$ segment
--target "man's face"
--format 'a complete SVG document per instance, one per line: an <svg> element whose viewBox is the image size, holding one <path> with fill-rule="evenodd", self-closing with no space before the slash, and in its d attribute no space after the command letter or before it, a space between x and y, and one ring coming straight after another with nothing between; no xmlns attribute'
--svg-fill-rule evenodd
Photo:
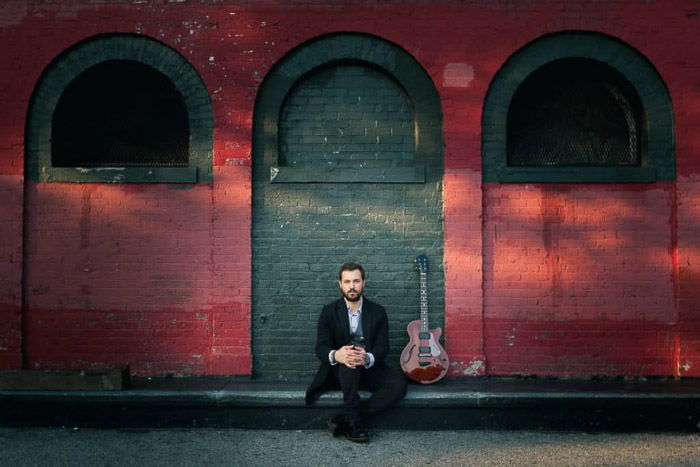
<svg viewBox="0 0 700 467"><path fill-rule="evenodd" d="M357 301L361 298L364 285L364 281L362 278L360 270L356 270L346 271L348 270L341 272L341 279L339 282L339 286L345 298L349 301L353 302Z"/></svg>

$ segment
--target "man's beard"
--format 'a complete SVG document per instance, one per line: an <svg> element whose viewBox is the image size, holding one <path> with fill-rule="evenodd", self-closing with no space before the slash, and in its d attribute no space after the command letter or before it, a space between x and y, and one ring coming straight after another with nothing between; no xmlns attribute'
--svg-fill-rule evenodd
<svg viewBox="0 0 700 467"><path fill-rule="evenodd" d="M353 289L347 292L342 292L344 296L348 301L353 302L359 301L362 296L362 292L358 292L354 289ZM351 292L355 292L356 294L354 297L349 295Z"/></svg>

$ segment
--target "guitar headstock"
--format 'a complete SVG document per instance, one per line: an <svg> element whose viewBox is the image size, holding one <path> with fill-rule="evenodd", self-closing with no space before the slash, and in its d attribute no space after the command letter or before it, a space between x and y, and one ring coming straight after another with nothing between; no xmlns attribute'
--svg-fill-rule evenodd
<svg viewBox="0 0 700 467"><path fill-rule="evenodd" d="M427 273L428 264L427 257L425 254L423 254L416 257L415 262L415 266L417 270L421 273Z"/></svg>

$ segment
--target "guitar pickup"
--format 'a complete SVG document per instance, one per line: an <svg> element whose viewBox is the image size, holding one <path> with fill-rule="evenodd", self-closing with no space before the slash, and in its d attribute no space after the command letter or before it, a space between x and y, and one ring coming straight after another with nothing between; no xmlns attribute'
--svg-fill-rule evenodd
<svg viewBox="0 0 700 467"><path fill-rule="evenodd" d="M419 332L418 335L419 339L424 340L429 340L431 337L430 332Z"/></svg>
<svg viewBox="0 0 700 467"><path fill-rule="evenodd" d="M420 346L419 349L419 356L422 357L430 357L431 355L431 349L429 346L423 347L425 346Z"/></svg>

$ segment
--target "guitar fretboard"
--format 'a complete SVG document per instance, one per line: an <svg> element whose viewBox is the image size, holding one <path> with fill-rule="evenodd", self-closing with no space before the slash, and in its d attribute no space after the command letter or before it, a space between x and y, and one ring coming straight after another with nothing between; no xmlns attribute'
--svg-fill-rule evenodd
<svg viewBox="0 0 700 467"><path fill-rule="evenodd" d="M428 321L428 307L427 284L427 273L423 271L420 271L420 291L421 313L421 331L425 332L429 330Z"/></svg>

